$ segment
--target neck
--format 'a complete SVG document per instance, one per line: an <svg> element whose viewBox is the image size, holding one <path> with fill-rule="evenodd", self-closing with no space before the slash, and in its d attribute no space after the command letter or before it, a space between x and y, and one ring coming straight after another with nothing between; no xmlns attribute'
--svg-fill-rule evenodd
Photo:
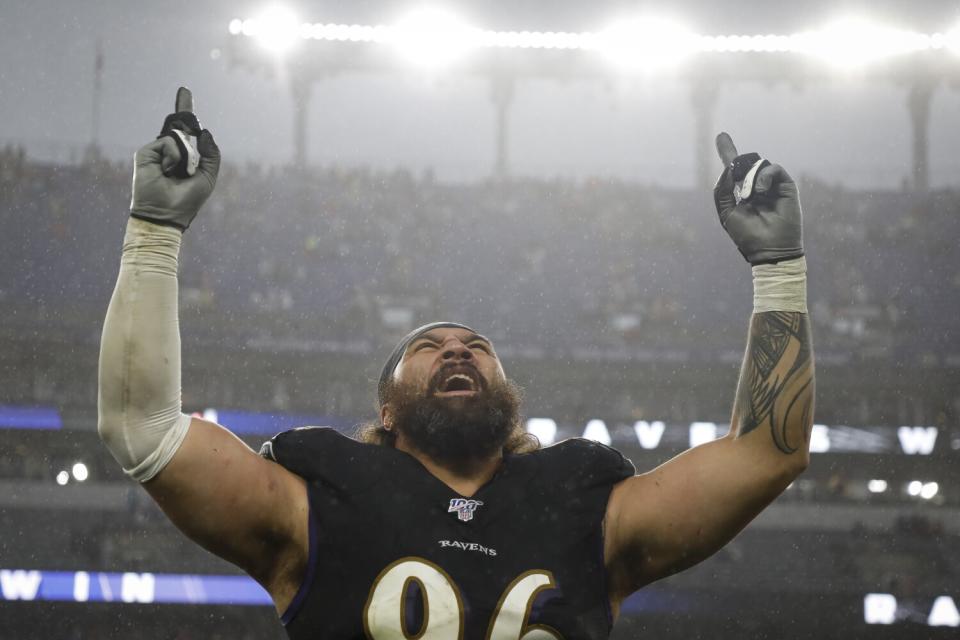
<svg viewBox="0 0 960 640"><path fill-rule="evenodd" d="M420 462L429 472L455 492L465 497L471 497L485 484L491 480L502 462L502 453L490 457L474 461L468 464L452 466L440 463L422 453L407 443L401 435L397 440L395 448L412 456Z"/></svg>

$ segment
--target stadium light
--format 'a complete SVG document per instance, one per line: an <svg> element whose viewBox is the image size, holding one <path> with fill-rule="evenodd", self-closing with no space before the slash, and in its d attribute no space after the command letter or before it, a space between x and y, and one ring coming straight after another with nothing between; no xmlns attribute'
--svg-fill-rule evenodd
<svg viewBox="0 0 960 640"><path fill-rule="evenodd" d="M956 54L960 55L960 26L957 26L942 37L944 46Z"/></svg>
<svg viewBox="0 0 960 640"><path fill-rule="evenodd" d="M698 36L696 40L698 51L724 53L749 52L778 53L795 51L797 46L796 42L797 36L769 34L763 35L738 35Z"/></svg>
<svg viewBox="0 0 960 640"><path fill-rule="evenodd" d="M557 425L554 420L547 418L529 418L526 423L526 428L527 432L532 434L538 438L541 444L546 445L552 444L555 441L557 432Z"/></svg>
<svg viewBox="0 0 960 640"><path fill-rule="evenodd" d="M386 40L395 45L404 57L421 66L435 68L447 66L457 61L466 53L480 45L480 30L468 26L453 14L438 8L423 8L406 15L395 27L385 30Z"/></svg>
<svg viewBox="0 0 960 640"><path fill-rule="evenodd" d="M915 480L910 482L907 486L907 491L909 495L914 496L919 496L921 492L923 487L923 483L917 480Z"/></svg>
<svg viewBox="0 0 960 640"><path fill-rule="evenodd" d="M89 474L87 466L83 462L78 462L73 465L72 470L72 474L75 480L79 482L83 482L87 479Z"/></svg>
<svg viewBox="0 0 960 640"><path fill-rule="evenodd" d="M837 68L848 70L856 69L885 58L921 50L931 48L931 37L911 31L884 26L859 18L846 18L835 22L822 29L803 33L792 36L792 50L814 56Z"/></svg>
<svg viewBox="0 0 960 640"><path fill-rule="evenodd" d="M672 66L697 53L792 53L818 58L839 69L854 69L885 58L918 51L948 49L960 55L960 26L947 33L926 34L876 24L863 19L849 18L835 22L822 29L791 34L729 35L696 34L674 21L651 17L622 22L600 32L492 31L469 26L442 8L424 8L409 14L397 25L372 25L321 23L299 23L289 10L274 7L255 19L234 18L227 24L230 35L254 37L268 50L282 53L302 39L360 42L394 45L414 62L430 67L439 67L453 62L472 49L485 48L555 49L597 51L625 70L654 71Z"/></svg>
<svg viewBox="0 0 960 640"><path fill-rule="evenodd" d="M231 34L236 29L245 35L254 37L264 49L277 54L283 54L293 47L303 36L303 29L296 17L289 9L279 6L272 6L266 10L255 19L242 21L238 26L237 20L231 21L230 26Z"/></svg>
<svg viewBox="0 0 960 640"><path fill-rule="evenodd" d="M61 470L56 477L56 481L58 485L63 486L67 484L69 480L69 473L65 470Z"/></svg>
<svg viewBox="0 0 960 640"><path fill-rule="evenodd" d="M935 482L927 482L929 483L924 483L920 491L920 496L925 499L929 500L936 496L939 490L939 485Z"/></svg>
<svg viewBox="0 0 960 640"><path fill-rule="evenodd" d="M671 20L650 17L632 20L616 24L604 30L596 36L595 46L598 51L616 65L627 70L655 71L674 66L701 49L698 37L685 27Z"/></svg>
<svg viewBox="0 0 960 640"><path fill-rule="evenodd" d="M589 33L555 32L523 31L480 31L479 36L479 42L482 47L502 48L565 49L569 50L589 48L594 35Z"/></svg>
<svg viewBox="0 0 960 640"><path fill-rule="evenodd" d="M885 480L881 479L871 479L868 483L868 490L872 493L882 493L887 490L888 484Z"/></svg>

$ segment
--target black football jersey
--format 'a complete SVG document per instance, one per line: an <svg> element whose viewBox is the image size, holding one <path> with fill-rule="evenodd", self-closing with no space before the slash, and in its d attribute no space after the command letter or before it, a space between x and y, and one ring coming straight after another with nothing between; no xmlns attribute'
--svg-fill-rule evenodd
<svg viewBox="0 0 960 640"><path fill-rule="evenodd" d="M349 639L492 640L606 639L612 626L603 557L603 519L612 485L634 474L634 466L617 451L596 442L575 438L527 454L507 455L495 476L470 498L457 494L408 454L385 446L361 443L328 428L309 427L283 432L264 445L260 453L307 480L309 503L309 559L304 581L282 619L291 640Z"/></svg>

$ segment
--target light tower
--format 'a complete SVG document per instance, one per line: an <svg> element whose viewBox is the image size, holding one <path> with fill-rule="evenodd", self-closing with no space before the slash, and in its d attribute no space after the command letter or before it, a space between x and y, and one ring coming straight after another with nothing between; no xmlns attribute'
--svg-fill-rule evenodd
<svg viewBox="0 0 960 640"><path fill-rule="evenodd" d="M596 32L569 32L491 31L472 27L443 12L420 12L395 25L363 25L300 23L291 14L278 10L255 19L234 19L229 26L231 37L226 49L231 64L288 78L293 99L294 164L303 168L308 161L307 134L312 85L321 78L344 72L383 73L444 73L480 76L489 83L495 122L493 176L504 177L509 173L509 115L517 85L527 78L548 78L563 81L604 79L612 74L643 75L654 82L658 73L688 83L696 136L693 181L702 187L713 182L714 153L712 147L715 124L713 115L721 91L734 90L739 83L782 84L800 87L855 78L894 83L906 89L912 132L912 162L909 183L920 192L929 187L929 125L931 100L939 83L960 84L960 28L945 34L926 34L855 20L845 20L817 30L786 35L697 35L674 23L656 19L636 19Z"/></svg>
<svg viewBox="0 0 960 640"><path fill-rule="evenodd" d="M100 119L102 96L102 81L104 62L102 46L102 40L98 37L95 47L93 84L92 88L91 121L90 140L84 155L87 162L99 160L102 156L100 145Z"/></svg>

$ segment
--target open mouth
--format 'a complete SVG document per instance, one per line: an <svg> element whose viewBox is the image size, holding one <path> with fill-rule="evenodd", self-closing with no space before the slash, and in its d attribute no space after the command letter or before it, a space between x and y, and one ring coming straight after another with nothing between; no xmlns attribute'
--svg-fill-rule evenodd
<svg viewBox="0 0 960 640"><path fill-rule="evenodd" d="M476 394L479 390L479 386L476 380L467 373L459 372L455 372L446 376L439 385L436 395L448 397L449 396L467 396Z"/></svg>

